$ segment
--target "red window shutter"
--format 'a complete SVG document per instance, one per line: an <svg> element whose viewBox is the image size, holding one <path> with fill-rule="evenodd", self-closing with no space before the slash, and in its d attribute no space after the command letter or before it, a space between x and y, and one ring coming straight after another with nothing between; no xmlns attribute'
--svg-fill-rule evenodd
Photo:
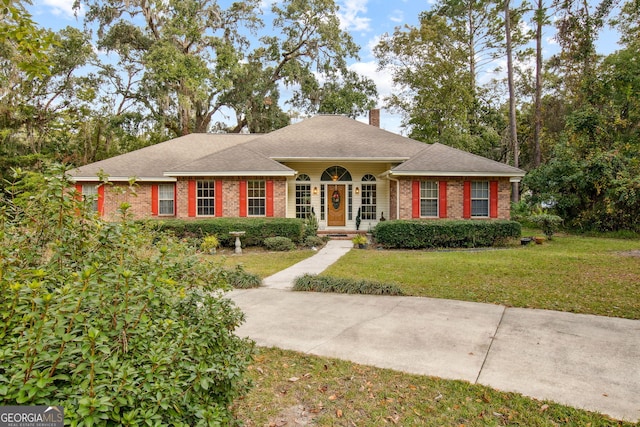
<svg viewBox="0 0 640 427"><path fill-rule="evenodd" d="M196 217L196 197L197 185L195 180L188 180L188 217Z"/></svg>
<svg viewBox="0 0 640 427"><path fill-rule="evenodd" d="M412 184L412 218L420 218L420 181L413 181Z"/></svg>
<svg viewBox="0 0 640 427"><path fill-rule="evenodd" d="M498 218L498 181L490 181L490 218Z"/></svg>
<svg viewBox="0 0 640 427"><path fill-rule="evenodd" d="M274 182L270 180L266 182L266 216L269 217L273 217L274 215Z"/></svg>
<svg viewBox="0 0 640 427"><path fill-rule="evenodd" d="M82 184L77 184L76 183L75 188L78 193L77 198L78 201L82 201L83 198L82 193Z"/></svg>
<svg viewBox="0 0 640 427"><path fill-rule="evenodd" d="M151 208L152 214L153 216L157 216L159 212L159 189L157 184L153 184L151 187Z"/></svg>
<svg viewBox="0 0 640 427"><path fill-rule="evenodd" d="M104 211L105 191L105 187L104 185L100 185L97 190L98 194L97 203L98 212L100 216L104 216Z"/></svg>
<svg viewBox="0 0 640 427"><path fill-rule="evenodd" d="M224 216L223 215L223 196L222 181L220 180L216 180L215 183L215 216L220 217Z"/></svg>
<svg viewBox="0 0 640 427"><path fill-rule="evenodd" d="M439 181L439 218L447 218L447 181Z"/></svg>
<svg viewBox="0 0 640 427"><path fill-rule="evenodd" d="M240 181L239 184L239 216L242 217L246 217L247 215L247 182L245 181Z"/></svg>
<svg viewBox="0 0 640 427"><path fill-rule="evenodd" d="M464 183L463 196L463 218L471 218L471 182L469 181L465 181Z"/></svg>

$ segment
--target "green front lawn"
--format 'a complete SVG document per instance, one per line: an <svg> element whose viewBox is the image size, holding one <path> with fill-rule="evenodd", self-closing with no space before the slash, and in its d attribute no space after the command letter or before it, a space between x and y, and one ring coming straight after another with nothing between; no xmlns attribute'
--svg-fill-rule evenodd
<svg viewBox="0 0 640 427"><path fill-rule="evenodd" d="M284 350L260 348L248 373L255 385L248 394L234 403L234 413L248 426L298 425L302 422L320 426L378 426L383 425L468 426L630 426L635 424L614 421L605 416L460 381L452 381L359 365L351 362L312 356ZM558 236L539 245L472 251L420 251L352 250L326 271L324 275L396 283L409 295L444 298L640 319L640 241L594 237ZM298 261L294 253L277 253L255 252L241 257L229 257L228 262L243 262L247 270L265 276L278 270L266 266L278 264L282 269ZM300 259L313 254L306 250Z"/></svg>
<svg viewBox="0 0 640 427"><path fill-rule="evenodd" d="M261 248L251 248L247 249L243 249L243 254L239 255L234 254L232 249L221 251L215 255L205 255L209 257L217 257L225 268L232 268L237 265L241 264L246 271L259 275L261 278L265 278L301 261L317 253L317 252L310 249L306 249L286 252L273 252L267 251Z"/></svg>
<svg viewBox="0 0 640 427"><path fill-rule="evenodd" d="M373 280L397 284L408 295L491 303L509 306L556 310L635 319L640 319L640 241L618 239L571 236L558 236L540 245L516 246L505 249L492 249L472 251L415 251L383 250L352 250L321 274L331 276Z"/></svg>

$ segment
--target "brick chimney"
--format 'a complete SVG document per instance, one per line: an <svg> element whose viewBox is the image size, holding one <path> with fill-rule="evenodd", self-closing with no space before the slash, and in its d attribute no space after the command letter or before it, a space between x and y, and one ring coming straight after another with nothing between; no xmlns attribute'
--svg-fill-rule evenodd
<svg viewBox="0 0 640 427"><path fill-rule="evenodd" d="M371 109L369 112L369 124L376 127L380 128L380 109Z"/></svg>

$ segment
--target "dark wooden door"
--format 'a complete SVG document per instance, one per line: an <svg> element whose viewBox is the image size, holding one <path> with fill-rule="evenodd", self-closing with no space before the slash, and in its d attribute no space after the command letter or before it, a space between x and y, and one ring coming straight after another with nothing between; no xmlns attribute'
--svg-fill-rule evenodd
<svg viewBox="0 0 640 427"><path fill-rule="evenodd" d="M345 214L346 210L345 185L328 185L328 198L327 202L328 206L328 226L346 226L346 216Z"/></svg>

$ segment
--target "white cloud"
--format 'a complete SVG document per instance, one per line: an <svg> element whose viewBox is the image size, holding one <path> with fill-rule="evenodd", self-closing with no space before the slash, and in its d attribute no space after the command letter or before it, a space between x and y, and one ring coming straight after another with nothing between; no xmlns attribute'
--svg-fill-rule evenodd
<svg viewBox="0 0 640 427"><path fill-rule="evenodd" d="M400 23L404 22L405 18L404 17L404 12L401 10L398 9L394 10L390 17L391 22Z"/></svg>
<svg viewBox="0 0 640 427"><path fill-rule="evenodd" d="M52 14L56 16L61 16L67 18L74 18L76 15L80 16L84 15L84 11L82 5L78 11L74 10L73 7L74 0L42 0L42 5L50 8Z"/></svg>
<svg viewBox="0 0 640 427"><path fill-rule="evenodd" d="M358 62L348 66L351 70L374 81L377 87L378 93L378 103L381 104L383 99L393 93L393 82L392 75L386 70L378 70L377 62L372 61L367 62Z"/></svg>
<svg viewBox="0 0 640 427"><path fill-rule="evenodd" d="M360 15L361 14L366 14L367 10L367 4L369 0L343 0L338 13L341 23L341 29L349 31L371 31L371 19Z"/></svg>

